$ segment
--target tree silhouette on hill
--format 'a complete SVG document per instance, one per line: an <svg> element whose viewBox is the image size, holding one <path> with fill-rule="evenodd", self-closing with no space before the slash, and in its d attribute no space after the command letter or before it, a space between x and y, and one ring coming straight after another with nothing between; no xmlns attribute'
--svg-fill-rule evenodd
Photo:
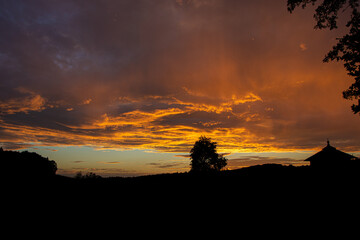
<svg viewBox="0 0 360 240"><path fill-rule="evenodd" d="M1 162L2 174L8 177L22 178L25 177L29 178L50 177L55 175L57 170L57 165L55 161L45 158L38 154L33 152L23 151L25 152L10 151L6 151L0 148L0 156Z"/></svg>
<svg viewBox="0 0 360 240"><path fill-rule="evenodd" d="M219 171L227 165L227 159L219 155L216 150L217 144L216 142L212 142L210 138L206 138L205 136L201 136L198 141L195 142L194 147L190 150L191 164L190 162L192 172L202 172Z"/></svg>

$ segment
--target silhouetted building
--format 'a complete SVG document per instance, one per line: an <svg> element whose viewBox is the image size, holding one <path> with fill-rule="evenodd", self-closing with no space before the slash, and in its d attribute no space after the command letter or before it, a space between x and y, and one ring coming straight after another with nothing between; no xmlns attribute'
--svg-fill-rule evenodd
<svg viewBox="0 0 360 240"><path fill-rule="evenodd" d="M349 166L353 160L357 160L359 159L354 156L346 153L336 149L336 148L330 145L329 141L327 141L327 146L321 150L321 151L306 159L305 161L309 161L311 167L321 168L334 167L345 166Z"/></svg>

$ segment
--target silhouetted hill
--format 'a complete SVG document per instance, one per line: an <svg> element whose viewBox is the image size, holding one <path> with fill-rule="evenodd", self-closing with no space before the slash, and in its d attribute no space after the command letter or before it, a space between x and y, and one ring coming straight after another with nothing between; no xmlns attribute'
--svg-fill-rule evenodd
<svg viewBox="0 0 360 240"><path fill-rule="evenodd" d="M99 177L89 174L84 177L72 178L54 174L50 177L33 178L35 171L30 174L24 169L31 162L24 156L33 156L31 161L38 165L42 162L46 167L49 161L35 154L8 152L3 156L7 156L6 161L2 158L2 167L7 166L8 173L6 178L1 177L2 191L5 201L2 206L6 208L10 206L18 212L23 213L31 210L31 216L38 216L40 210L47 213L47 219L56 218L61 219L72 218L74 222L110 219L115 222L119 219L137 225L140 220L144 224L152 223L159 218L169 226L180 221L185 221L186 225L196 226L200 223L212 230L214 224L220 222L225 228L231 220L236 228L245 224L259 230L259 223L267 226L270 222L273 227L292 226L306 220L308 224L314 225L319 222L319 217L327 219L335 214L354 211L358 206L359 168L322 170L305 167L284 166L275 164L259 165L240 169L200 174L184 173L163 174L135 177ZM15 159L14 164L7 163ZM26 175L20 176L20 172ZM43 176L43 172L38 175Z"/></svg>
<svg viewBox="0 0 360 240"><path fill-rule="evenodd" d="M325 171L315 170L308 166L297 167L274 164L265 164L239 169L203 174L183 173L163 174L125 178L120 177L77 179L72 178L58 179L59 188L66 186L65 191L74 190L75 194L95 196L109 196L124 199L130 199L135 196L146 199L156 198L159 199L172 197L189 199L195 197L206 198L223 197L227 199L238 199L240 195L242 200L247 199L258 200L263 198L270 199L277 199L281 198L288 199L293 198L299 200L307 201L307 198L313 198L322 194L349 193L356 193L351 190L359 187L359 169L348 169Z"/></svg>

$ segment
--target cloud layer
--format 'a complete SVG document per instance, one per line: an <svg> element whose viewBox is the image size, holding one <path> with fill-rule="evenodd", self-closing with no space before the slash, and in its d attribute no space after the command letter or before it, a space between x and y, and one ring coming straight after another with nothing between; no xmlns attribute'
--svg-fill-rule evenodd
<svg viewBox="0 0 360 240"><path fill-rule="evenodd" d="M215 139L223 151L284 151L316 148L328 138L332 139L344 149L358 152L360 139L359 117L353 115L349 109L351 103L341 98L341 93L351 82L340 64L324 64L320 61L334 43L338 32L313 31L312 11L288 13L284 1L184 0L135 1L131 0L96 2L81 0L50 1L36 0L32 1L1 1L0 7L0 140L3 146L14 149L30 146L88 145L97 148L135 149L149 149L171 152L188 152L195 140L202 134Z"/></svg>

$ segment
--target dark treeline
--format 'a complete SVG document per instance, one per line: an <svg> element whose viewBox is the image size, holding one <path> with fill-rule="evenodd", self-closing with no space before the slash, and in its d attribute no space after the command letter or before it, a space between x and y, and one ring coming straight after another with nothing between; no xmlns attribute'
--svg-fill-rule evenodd
<svg viewBox="0 0 360 240"><path fill-rule="evenodd" d="M218 171L201 173L195 172L164 174L134 177L101 177L94 174L79 175L73 178L56 175L56 163L35 153L7 151L0 150L1 162L2 184L10 188L33 187L64 196L91 198L106 197L125 199L131 199L136 195L138 199L167 198L171 196L177 198L191 198L195 196L206 198L222 197L228 199L250 199L258 201L275 199L294 199L306 201L306 199L323 194L356 194L359 187L359 164L356 160L351 167L326 169L315 169L308 166L285 166L277 164L265 164L233 170Z"/></svg>

